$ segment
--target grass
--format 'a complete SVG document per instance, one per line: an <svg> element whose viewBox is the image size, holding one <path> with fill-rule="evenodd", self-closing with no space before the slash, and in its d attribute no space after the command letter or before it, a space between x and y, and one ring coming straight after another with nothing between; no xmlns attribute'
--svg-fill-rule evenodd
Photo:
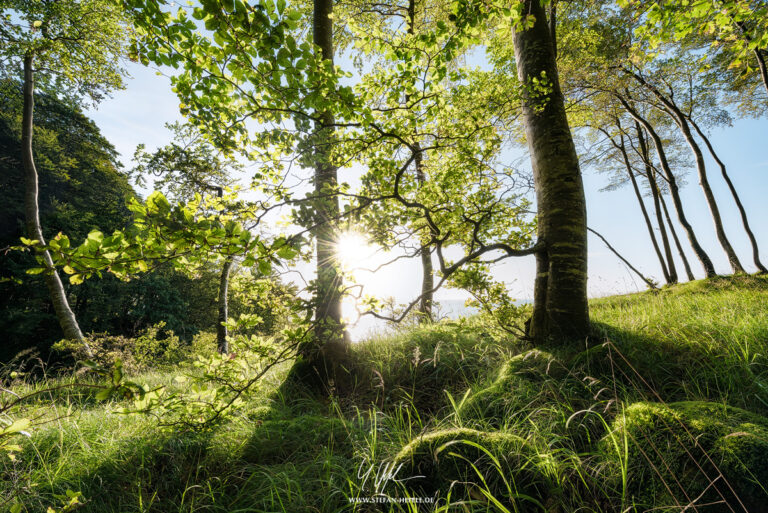
<svg viewBox="0 0 768 513"><path fill-rule="evenodd" d="M591 345L538 349L492 331L486 321L478 318L414 328L354 345L350 366L355 385L345 396L319 400L285 386L286 365L273 370L264 385L235 416L208 433L189 433L161 431L152 417L109 413L114 404L97 403L90 394L62 388L27 406L26 414L62 417L26 437L15 461L0 462L0 503L20 502L23 511L43 511L68 489L81 491L86 501L82 512L148 512L533 511L684 511L768 511L768 309L768 278L747 276L695 282L651 292L592 300L591 310L596 336ZM173 384L173 372L153 371L133 378L141 382ZM16 388L66 383L70 376ZM387 496L392 502L373 502Z"/></svg>

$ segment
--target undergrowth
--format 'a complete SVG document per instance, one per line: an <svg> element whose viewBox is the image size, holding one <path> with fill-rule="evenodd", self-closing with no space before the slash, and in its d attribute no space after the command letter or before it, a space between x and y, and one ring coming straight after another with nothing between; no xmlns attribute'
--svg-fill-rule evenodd
<svg viewBox="0 0 768 513"><path fill-rule="evenodd" d="M490 329L487 319L475 318L412 328L354 345L348 366L354 386L342 396L319 399L285 383L289 362L271 370L259 392L225 422L204 433L161 430L152 416L118 414L119 403L98 403L86 392L61 388L27 405L27 416L53 412L57 420L25 438L15 460L1 462L0 503L5 510L18 503L23 511L43 511L68 489L83 492L82 512L157 512L520 511L687 511L768 512L768 278L734 277L697 282L650 292L591 301L595 338L565 347L536 348ZM168 370L150 370L130 378L153 385L181 386ZM14 390L31 389L76 379L64 376L35 383L14 382Z"/></svg>

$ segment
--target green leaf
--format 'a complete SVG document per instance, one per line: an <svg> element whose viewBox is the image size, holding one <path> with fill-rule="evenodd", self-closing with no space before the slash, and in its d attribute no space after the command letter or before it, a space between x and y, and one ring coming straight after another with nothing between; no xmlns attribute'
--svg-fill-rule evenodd
<svg viewBox="0 0 768 513"><path fill-rule="evenodd" d="M39 268L30 268L26 270L26 274L34 275L43 273L47 269L42 267L37 267Z"/></svg>
<svg viewBox="0 0 768 513"><path fill-rule="evenodd" d="M1 430L0 429L0 433L4 434L8 434L17 433L26 429L30 426L31 422L28 418L21 418L21 419L17 419L8 426Z"/></svg>
<svg viewBox="0 0 768 513"><path fill-rule="evenodd" d="M112 387L103 389L96 393L95 397L96 399L101 401L103 400L107 400L112 394L114 389Z"/></svg>
<svg viewBox="0 0 768 513"><path fill-rule="evenodd" d="M41 243L37 240L34 240L23 237L20 237L21 242L26 245L30 246L35 245Z"/></svg>
<svg viewBox="0 0 768 513"><path fill-rule="evenodd" d="M297 251L293 248L289 246L284 246L277 250L277 255L281 258L288 260L293 259L297 255Z"/></svg>
<svg viewBox="0 0 768 513"><path fill-rule="evenodd" d="M146 202L148 207L156 210L160 213L168 213L171 209L171 205L162 193L158 191L155 191L148 197Z"/></svg>

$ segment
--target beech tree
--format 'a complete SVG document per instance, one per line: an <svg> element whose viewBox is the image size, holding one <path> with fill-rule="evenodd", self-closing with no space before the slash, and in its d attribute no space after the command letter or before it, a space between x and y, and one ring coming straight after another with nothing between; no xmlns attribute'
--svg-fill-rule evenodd
<svg viewBox="0 0 768 513"><path fill-rule="evenodd" d="M40 222L38 200L38 176L33 150L35 87L42 87L76 102L85 97L97 102L109 91L122 86L122 71L118 64L125 50L126 34L123 15L118 5L108 0L87 0L71 2L13 0L0 3L0 60L4 73L23 77L22 156L26 184L25 207L27 237L35 246L44 247L46 243ZM85 341L49 252L42 249L38 255L43 264L42 270L58 320L66 338Z"/></svg>
<svg viewBox="0 0 768 513"><path fill-rule="evenodd" d="M704 54L708 58L700 60L702 71L714 68L716 74L720 75L719 85L734 89L739 97L735 102L750 104L755 95L755 87L758 83L768 95L768 8L764 2L736 0L696 0L686 3L633 0L621 0L620 4L629 7L629 14L641 22L635 32L638 37L649 42L652 48L674 41L684 45L700 54ZM768 103L768 96L763 94L761 108L765 109Z"/></svg>
<svg viewBox="0 0 768 513"><path fill-rule="evenodd" d="M177 124L167 125L174 133L176 141L150 154L140 144L134 155L134 160L137 164L131 172L138 185L145 185L149 176L154 178L153 188L163 192L174 203L193 201L196 195L214 194L222 201L224 194L224 189L234 184L232 173L241 170L241 166L233 159L222 156L195 132L194 128ZM235 261L235 255L223 255L220 265L218 298L217 349L222 354L229 354L228 328L229 308L228 294L230 277ZM243 207L247 212L247 208L239 201L226 202L227 209Z"/></svg>
<svg viewBox="0 0 768 513"><path fill-rule="evenodd" d="M523 111L526 134L535 180L538 217L538 237L545 246L536 254L537 273L534 289L534 311L529 327L529 336L535 340L585 338L589 332L589 316L587 298L587 232L586 203L578 159L567 119L563 95L560 88L553 40L544 9L538 0L522 1L522 25L514 28L514 49L519 81L528 92L524 96ZM545 93L532 93L540 87L545 87Z"/></svg>

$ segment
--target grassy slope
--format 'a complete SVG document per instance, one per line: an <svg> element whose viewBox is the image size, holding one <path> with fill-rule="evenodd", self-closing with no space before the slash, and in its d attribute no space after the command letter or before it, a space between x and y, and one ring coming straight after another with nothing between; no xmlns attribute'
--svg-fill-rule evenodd
<svg viewBox="0 0 768 513"><path fill-rule="evenodd" d="M383 491L392 496L438 496L445 502L471 500L470 511L642 511L652 506L676 511L703 492L698 503L726 500L739 512L739 500L751 511L764 511L759 504L768 504L768 494L760 485L768 456L768 288L768 278L745 277L692 283L657 292L593 300L592 314L600 340L611 342L543 351L497 335L480 319L407 330L398 335L355 345L353 367L359 386L347 397L321 403L280 386L286 368L270 376L270 383L234 418L208 434L162 433L150 418L114 415L83 397L63 395L56 397L57 408L72 415L33 435L14 463L3 462L1 494L21 493L26 511L41 511L66 489L80 490L88 500L83 512L175 511L348 511L350 498L374 496L382 462L395 460L403 465L398 477L421 474L429 478L387 485ZM408 510L405 504L358 506L358 511ZM152 382L170 381L171 375L145 375ZM717 505L697 511L731 511ZM719 471L723 475L713 487L706 487Z"/></svg>

